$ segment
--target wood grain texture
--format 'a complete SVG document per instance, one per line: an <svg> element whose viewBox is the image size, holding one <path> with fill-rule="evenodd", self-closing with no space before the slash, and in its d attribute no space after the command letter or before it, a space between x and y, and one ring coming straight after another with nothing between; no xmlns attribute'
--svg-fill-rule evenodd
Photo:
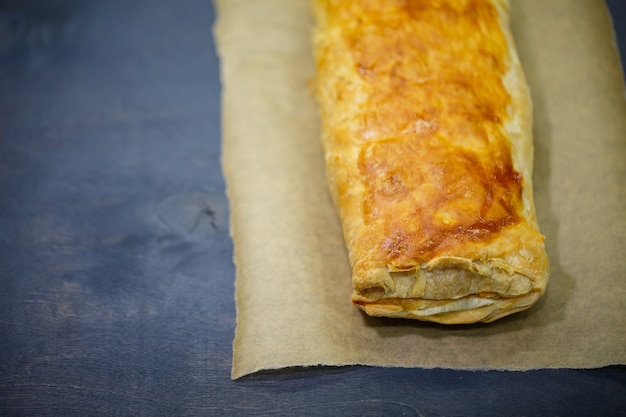
<svg viewBox="0 0 626 417"><path fill-rule="evenodd" d="M580 415L625 416L626 370L620 367L591 370L547 370L518 373L375 368L361 367L295 369L257 374L236 382L230 381L231 345L235 322L232 252L227 230L228 216L219 165L219 88L216 57L209 37L213 16L209 2L190 0L88 1L55 1L0 1L0 297L0 416L165 416L291 416L356 415L365 416Z"/></svg>

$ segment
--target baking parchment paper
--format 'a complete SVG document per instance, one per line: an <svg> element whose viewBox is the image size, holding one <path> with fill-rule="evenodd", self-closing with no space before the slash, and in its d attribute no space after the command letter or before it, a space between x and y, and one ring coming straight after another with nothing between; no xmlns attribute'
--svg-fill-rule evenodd
<svg viewBox="0 0 626 417"><path fill-rule="evenodd" d="M626 363L626 106L624 84L607 8L602 0L512 0L512 28L534 101L535 163L534 183L537 212L551 264L551 279L547 293L532 309L487 325L445 326L414 321L367 317L350 303L351 276L338 219L326 187L318 118L308 86L315 73L310 36L312 21L308 0L216 0L218 19L215 32L221 63L222 88L223 165L231 211L231 232L235 247L237 324L233 350L233 379L260 370L296 366L361 364L365 365L432 368L521 370L540 368L589 368Z"/></svg>

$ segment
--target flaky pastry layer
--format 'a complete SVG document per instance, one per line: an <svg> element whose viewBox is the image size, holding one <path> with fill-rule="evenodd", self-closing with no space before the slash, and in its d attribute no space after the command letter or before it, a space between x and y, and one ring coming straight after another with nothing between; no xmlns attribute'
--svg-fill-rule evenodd
<svg viewBox="0 0 626 417"><path fill-rule="evenodd" d="M412 318L443 323L488 322L532 306L545 291L549 275L543 235L538 231L532 189L533 148L531 99L509 27L507 0L313 0L316 23L314 36L317 70L315 93L318 100L329 187L340 215L353 273L353 302L370 315Z"/></svg>

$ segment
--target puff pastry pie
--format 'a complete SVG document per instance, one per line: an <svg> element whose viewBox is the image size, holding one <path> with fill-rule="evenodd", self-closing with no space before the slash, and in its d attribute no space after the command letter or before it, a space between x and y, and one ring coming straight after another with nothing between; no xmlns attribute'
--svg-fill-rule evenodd
<svg viewBox="0 0 626 417"><path fill-rule="evenodd" d="M339 212L353 273L353 302L370 315L407 318L451 324L489 322L531 306L544 294L550 272L542 234L538 230L532 188L533 149L531 99L509 27L509 3L504 0L313 0L316 23L313 38L317 69L315 92L320 114L329 188Z"/></svg>

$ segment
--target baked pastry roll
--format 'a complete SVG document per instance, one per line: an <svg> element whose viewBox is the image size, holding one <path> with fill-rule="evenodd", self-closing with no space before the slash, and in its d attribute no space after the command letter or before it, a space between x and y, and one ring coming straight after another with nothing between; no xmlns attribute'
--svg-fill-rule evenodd
<svg viewBox="0 0 626 417"><path fill-rule="evenodd" d="M542 235L538 229L532 191L533 145L530 95L509 28L509 4L503 0L313 0L316 23L313 38L317 69L315 91L320 115L329 187L339 213L353 273L353 302L370 315L419 319L449 324L489 322L531 306L544 294L548 280L549 268Z"/></svg>

